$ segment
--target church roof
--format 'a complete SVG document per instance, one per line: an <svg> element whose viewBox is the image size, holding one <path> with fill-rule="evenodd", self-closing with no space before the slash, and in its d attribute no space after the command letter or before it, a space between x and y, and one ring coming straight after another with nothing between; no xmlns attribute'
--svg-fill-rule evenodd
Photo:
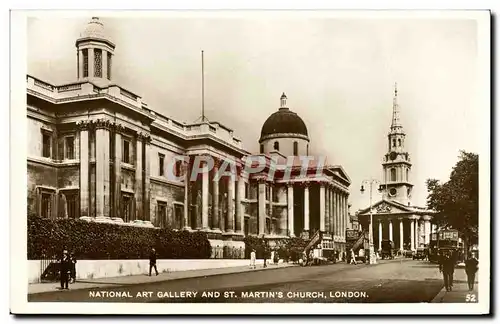
<svg viewBox="0 0 500 324"><path fill-rule="evenodd" d="M436 213L432 210L428 209L424 207L414 206L408 206L393 200L383 199L372 205L372 210L374 214L423 214L427 215ZM358 215L368 215L370 211L370 207L359 210Z"/></svg>

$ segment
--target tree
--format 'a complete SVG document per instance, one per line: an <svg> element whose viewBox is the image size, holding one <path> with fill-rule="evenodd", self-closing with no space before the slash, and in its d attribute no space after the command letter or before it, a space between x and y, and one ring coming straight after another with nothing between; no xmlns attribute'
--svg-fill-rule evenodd
<svg viewBox="0 0 500 324"><path fill-rule="evenodd" d="M428 192L427 203L428 208L436 211L435 220L438 225L459 230L463 237L466 245L477 243L478 231L478 154L460 151L459 160L453 168L449 179L446 183L442 184L436 179L428 179L426 183Z"/></svg>

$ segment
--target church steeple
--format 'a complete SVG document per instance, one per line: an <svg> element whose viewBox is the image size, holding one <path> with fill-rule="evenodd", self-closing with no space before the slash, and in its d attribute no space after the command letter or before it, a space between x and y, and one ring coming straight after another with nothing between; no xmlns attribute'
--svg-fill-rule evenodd
<svg viewBox="0 0 500 324"><path fill-rule="evenodd" d="M398 100L397 102L398 96L397 83L395 83L394 88L393 106L392 119L391 128L391 132L401 132L403 131L402 126L400 122L400 118L399 113L400 115L399 109Z"/></svg>
<svg viewBox="0 0 500 324"><path fill-rule="evenodd" d="M388 199L395 200L403 204L408 205L410 201L411 193L413 186L410 181L410 176L411 164L409 155L405 148L405 139L406 135L400 121L400 111L398 101L397 82L394 87L394 92L392 110L392 117L390 129L388 136L388 149L382 164L384 173L385 191L384 196Z"/></svg>

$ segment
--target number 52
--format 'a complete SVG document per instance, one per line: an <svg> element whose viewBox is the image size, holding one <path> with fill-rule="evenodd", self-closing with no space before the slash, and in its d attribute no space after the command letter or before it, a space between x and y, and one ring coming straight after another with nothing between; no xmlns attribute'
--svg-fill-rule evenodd
<svg viewBox="0 0 500 324"><path fill-rule="evenodd" d="M474 294L467 294L465 300L467 302L476 302L476 295Z"/></svg>

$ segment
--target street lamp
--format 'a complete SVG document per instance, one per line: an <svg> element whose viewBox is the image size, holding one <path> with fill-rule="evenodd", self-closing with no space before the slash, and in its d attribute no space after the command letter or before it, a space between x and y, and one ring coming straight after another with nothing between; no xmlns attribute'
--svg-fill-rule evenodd
<svg viewBox="0 0 500 324"><path fill-rule="evenodd" d="M382 192L383 191L383 187L379 180L373 179L368 179L370 180L366 180L362 181L361 189L360 190L362 194L365 192L364 185L365 184L369 185L369 192L370 204L369 211L370 215L369 230L369 264L376 264L376 258L374 248L373 229L373 225L372 202L372 191L373 185L379 184L378 192Z"/></svg>

